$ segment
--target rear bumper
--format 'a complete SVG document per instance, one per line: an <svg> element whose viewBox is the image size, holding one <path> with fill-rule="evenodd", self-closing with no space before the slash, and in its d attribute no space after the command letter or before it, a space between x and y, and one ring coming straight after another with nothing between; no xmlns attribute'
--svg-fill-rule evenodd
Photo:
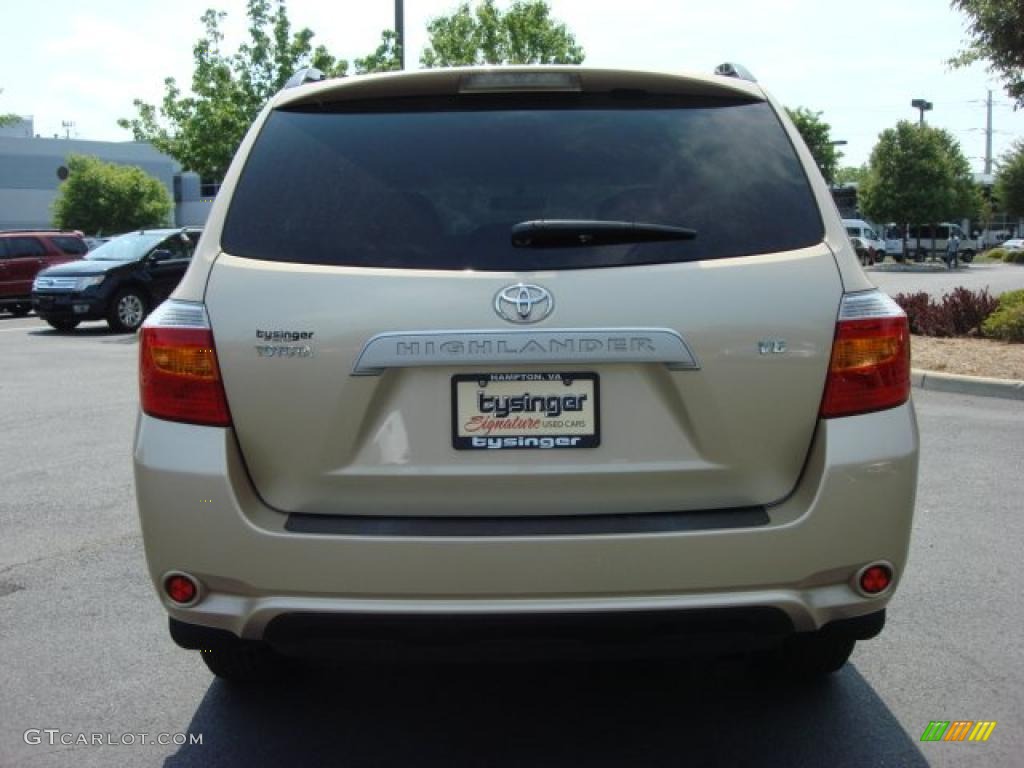
<svg viewBox="0 0 1024 768"><path fill-rule="evenodd" d="M801 480L789 498L765 510L767 521L747 526L594 533L556 531L549 535L471 534L465 535L306 532L288 529L288 516L263 505L249 481L231 430L182 425L139 416L135 447L136 488L148 564L157 589L168 571L185 571L202 582L201 600L190 608L179 608L163 598L170 617L188 625L224 630L232 636L288 644L274 635L293 622L312 622L299 635L336 635L330 628L358 618L414 623L458 616L473 622L527 616L531 622L598 615L638 621L646 614L696 616L718 611L769 612L786 617L785 631L813 631L837 621L875 614L884 609L896 585L879 597L864 597L853 586L854 575L867 563L882 560L893 564L897 580L905 568L916 486L918 438L911 404L893 410L819 423ZM753 622L743 634L774 634Z"/></svg>
<svg viewBox="0 0 1024 768"><path fill-rule="evenodd" d="M621 611L554 614L378 614L299 613L278 615L267 625L262 640L283 655L306 657L339 657L388 660L491 660L497 658L586 658L678 656L680 652L739 652L774 645L795 632L789 616L777 608L757 607L678 611ZM170 635L181 648L206 651L234 645L242 641L229 631L169 619ZM831 622L821 631L858 640L876 636L884 625L885 611Z"/></svg>

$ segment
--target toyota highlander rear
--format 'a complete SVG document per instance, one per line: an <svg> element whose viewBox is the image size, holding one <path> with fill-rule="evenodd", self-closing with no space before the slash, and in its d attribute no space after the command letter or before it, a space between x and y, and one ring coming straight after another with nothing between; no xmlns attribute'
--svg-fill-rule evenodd
<svg viewBox="0 0 1024 768"><path fill-rule="evenodd" d="M812 159L782 109L754 83L741 78L550 67L444 70L333 80L284 89L261 114L235 157L185 280L141 330L141 409L135 443L137 495L150 570L181 646L200 649L212 670L230 679L258 676L285 654L347 653L442 638L483 648L510 628L541 641L571 628L581 650L621 639L685 649L697 637L776 644L793 671L829 672L844 663L856 640L876 635L906 559L916 483L917 431L909 394L909 337L903 312L867 282Z"/></svg>

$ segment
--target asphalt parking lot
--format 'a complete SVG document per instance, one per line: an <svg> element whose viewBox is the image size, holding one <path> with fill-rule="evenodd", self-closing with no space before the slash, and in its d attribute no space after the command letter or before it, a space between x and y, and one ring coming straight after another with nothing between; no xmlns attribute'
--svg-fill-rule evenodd
<svg viewBox="0 0 1024 768"><path fill-rule="evenodd" d="M869 279L877 286L891 295L924 291L937 298L955 288L961 286L974 290L987 289L994 297L1006 291L1024 289L1024 265L996 263L973 263L954 270L947 270L943 267L935 271L914 271L919 270L936 270L935 265L931 261L923 267L912 264L907 267L910 271L888 271L895 267L891 261L885 261L879 267L866 269Z"/></svg>
<svg viewBox="0 0 1024 768"><path fill-rule="evenodd" d="M57 334L36 319L0 317L0 428L0 766L72 766L394 765L637 766L662 765L876 766L1019 766L1024 752L1024 650L1021 646L1024 524L1024 403L915 391L923 444L919 493L910 565L881 638L858 645L851 664L830 681L804 687L749 681L734 661L578 663L519 665L352 665L316 670L286 685L248 693L215 682L195 654L178 650L166 635L164 615L146 576L132 493L130 451L136 404L135 337L110 334L102 324L87 324L72 335ZM202 737L202 745L57 745L25 743L29 729L70 734L190 734ZM998 723L988 743L920 743L930 720L994 720Z"/></svg>

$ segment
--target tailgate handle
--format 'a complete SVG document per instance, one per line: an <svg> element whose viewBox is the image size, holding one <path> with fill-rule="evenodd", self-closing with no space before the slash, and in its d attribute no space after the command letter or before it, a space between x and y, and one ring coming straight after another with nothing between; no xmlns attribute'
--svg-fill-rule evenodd
<svg viewBox="0 0 1024 768"><path fill-rule="evenodd" d="M497 330L448 330L382 333L374 336L365 344L354 365L352 375L378 375L391 368L434 366L571 364L612 363L645 363L662 364L673 370L698 370L700 366L695 356L680 334L670 329L658 328L609 328L601 329Z"/></svg>

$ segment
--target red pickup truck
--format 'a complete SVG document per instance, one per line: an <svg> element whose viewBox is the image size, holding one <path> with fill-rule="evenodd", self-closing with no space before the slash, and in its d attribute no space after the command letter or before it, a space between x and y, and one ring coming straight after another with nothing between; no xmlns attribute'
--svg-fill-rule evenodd
<svg viewBox="0 0 1024 768"><path fill-rule="evenodd" d="M34 278L39 271L64 262L80 259L88 250L81 232L52 230L0 230L0 308L16 316L27 315L32 308L30 295Z"/></svg>

